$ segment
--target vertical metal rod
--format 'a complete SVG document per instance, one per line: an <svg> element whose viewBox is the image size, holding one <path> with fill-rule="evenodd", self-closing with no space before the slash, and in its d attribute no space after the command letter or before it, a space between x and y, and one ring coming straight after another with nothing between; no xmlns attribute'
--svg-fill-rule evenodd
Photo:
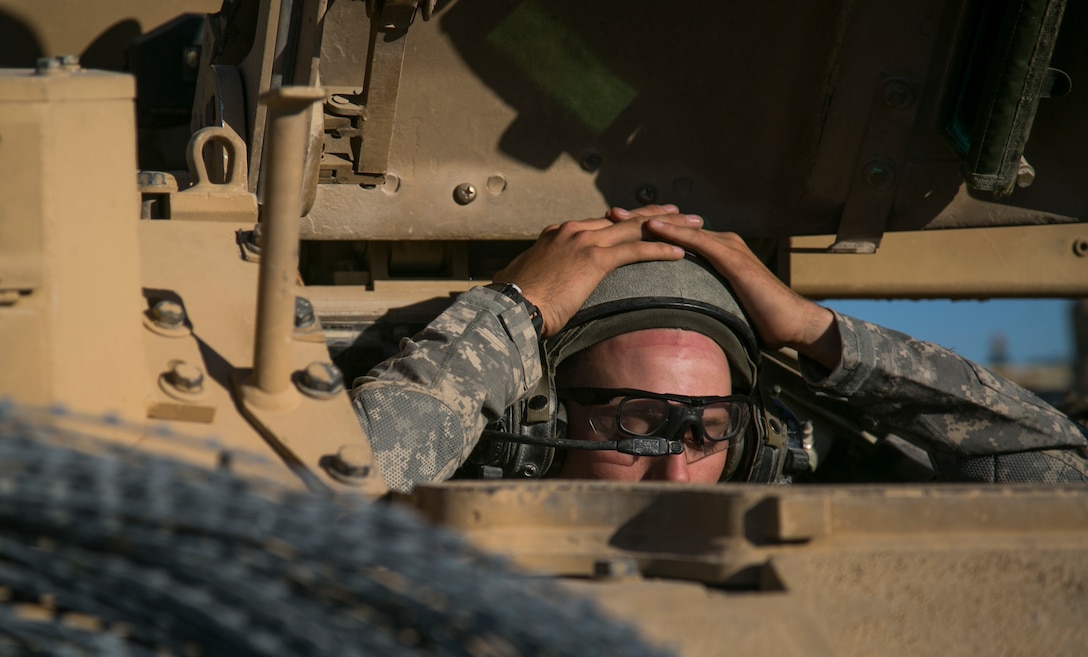
<svg viewBox="0 0 1088 657"><path fill-rule="evenodd" d="M253 385L263 393L274 396L290 389L292 368L291 345L294 329L294 306L298 260L305 141L309 131L309 122L305 111L314 103L325 98L324 90L312 87L282 87L266 91L259 99L268 105L267 142L264 152L266 181L262 223L262 249L260 266L254 360Z"/></svg>

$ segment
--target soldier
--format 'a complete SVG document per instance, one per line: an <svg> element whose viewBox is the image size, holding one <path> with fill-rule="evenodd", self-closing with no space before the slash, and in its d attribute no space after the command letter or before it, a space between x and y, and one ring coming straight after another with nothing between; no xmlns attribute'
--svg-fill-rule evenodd
<svg viewBox="0 0 1088 657"><path fill-rule="evenodd" d="M607 217L547 227L538 241L495 276L496 283L469 291L390 359L357 382L353 401L389 486L404 491L417 483L448 478L468 458L487 424L505 418L507 429L544 452L500 450L515 469L535 458L530 474L558 471L563 476L616 479L783 481L792 453L787 441L773 439L761 420L765 410L755 392L759 358L752 329L766 348L790 347L798 351L805 381L818 392L847 402L928 450L942 478L957 481L1088 481L1088 438L1077 425L1027 391L944 349L831 311L797 295L774 276L735 234L704 231L700 217L680 214L674 206L653 206L633 212L615 209ZM692 291L697 301L686 308L674 302L694 270L684 264L634 265L652 261L680 261L686 250L701 256L730 286L703 280ZM603 296L623 322L608 328L578 310L604 280L587 311ZM642 324L630 323L631 313L614 305L625 295L608 291L633 286ZM655 286L670 289L666 310L654 305ZM567 448L565 461L552 461L555 446ZM682 277L661 274L687 267ZM571 429L563 435L563 410ZM655 273L628 275L639 267Z"/></svg>

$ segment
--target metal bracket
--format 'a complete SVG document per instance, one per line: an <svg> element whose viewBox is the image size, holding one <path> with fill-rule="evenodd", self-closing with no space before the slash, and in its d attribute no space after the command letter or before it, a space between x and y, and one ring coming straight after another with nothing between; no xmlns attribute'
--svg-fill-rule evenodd
<svg viewBox="0 0 1088 657"><path fill-rule="evenodd" d="M787 255L788 273L785 279L796 292L815 298L970 298L1023 297L1075 298L1088 296L1088 226L1082 223L1063 224L894 232L887 235L879 252L865 257L825 252L819 245L826 244L827 236L807 236L791 238Z"/></svg>
<svg viewBox="0 0 1088 657"><path fill-rule="evenodd" d="M170 218L176 220L213 220L251 223L256 221L258 212L256 197L248 191L246 149L243 140L229 127L208 127L200 130L194 134L190 141L187 155L193 186L174 195L170 201ZM219 184L211 181L204 157L204 147L214 140L222 145L231 163L230 169L223 183Z"/></svg>
<svg viewBox="0 0 1088 657"><path fill-rule="evenodd" d="M370 18L370 36L364 83L361 90L332 90L325 104L325 147L321 165L320 182L325 183L340 183L374 185L383 184L388 166L408 28L412 24L417 9L421 9L425 20L429 19L434 7L434 0L367 0L367 11Z"/></svg>
<svg viewBox="0 0 1088 657"><path fill-rule="evenodd" d="M884 72L874 97L851 184L843 210L835 243L829 248L834 253L874 253L879 245L887 224L902 175L909 139L918 109L918 86L914 80L907 76Z"/></svg>
<svg viewBox="0 0 1088 657"><path fill-rule="evenodd" d="M230 128L240 135L247 134L244 94L244 86L239 69L235 66L221 65L211 65L200 79L201 83L196 93L191 124L191 129L194 133L205 127L213 126ZM224 180L229 166L229 156L225 149L213 141L212 147L213 154L206 159L210 175L217 180Z"/></svg>

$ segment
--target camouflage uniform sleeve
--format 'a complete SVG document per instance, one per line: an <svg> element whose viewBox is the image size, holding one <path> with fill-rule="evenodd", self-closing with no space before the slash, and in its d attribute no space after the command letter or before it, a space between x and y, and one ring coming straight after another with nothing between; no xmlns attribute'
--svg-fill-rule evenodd
<svg viewBox="0 0 1088 657"><path fill-rule="evenodd" d="M538 338L525 307L496 292L481 286L462 294L455 303L412 339L403 339L400 353L356 381L352 396L357 415L375 453L375 458L391 490L406 491L417 483L446 479L467 458L487 423L498 418L506 408L534 387L542 376Z"/></svg>
<svg viewBox="0 0 1088 657"><path fill-rule="evenodd" d="M840 398L861 411L872 423L916 442L930 453L941 475L948 480L1057 482L1064 481L1088 481L1088 437L1077 423L1023 388L943 348L863 321L835 314L842 339L842 362L832 371L802 357L801 370L807 382L819 394Z"/></svg>

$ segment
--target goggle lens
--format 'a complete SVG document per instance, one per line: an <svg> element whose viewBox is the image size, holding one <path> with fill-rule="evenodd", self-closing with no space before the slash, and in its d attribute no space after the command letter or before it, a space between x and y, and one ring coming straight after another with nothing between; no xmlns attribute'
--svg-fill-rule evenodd
<svg viewBox="0 0 1088 657"><path fill-rule="evenodd" d="M589 413L590 428L603 440L610 440L620 437L661 437L671 440L682 440L685 454L689 463L724 451L742 438L751 418L751 399L743 395L724 397L691 397L675 395L664 395L629 389L574 388L560 391L560 397L595 407Z"/></svg>

